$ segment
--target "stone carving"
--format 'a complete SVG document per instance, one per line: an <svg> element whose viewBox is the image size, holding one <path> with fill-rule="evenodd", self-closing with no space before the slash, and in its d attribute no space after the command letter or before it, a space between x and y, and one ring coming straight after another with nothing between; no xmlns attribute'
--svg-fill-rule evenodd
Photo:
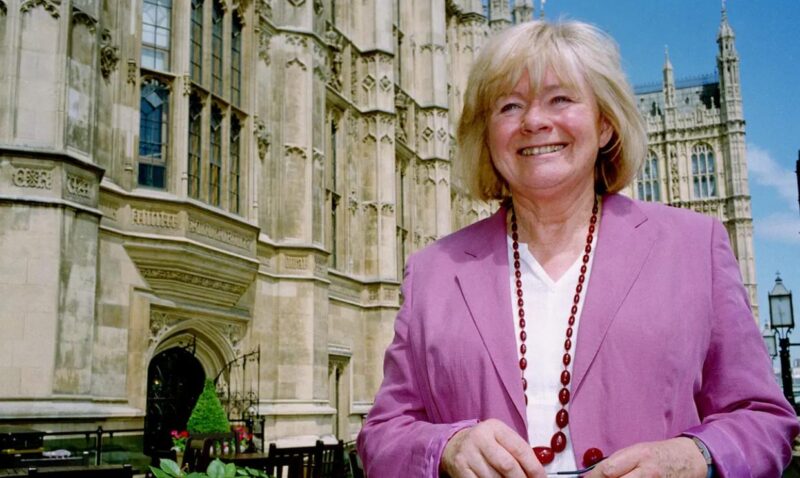
<svg viewBox="0 0 800 478"><path fill-rule="evenodd" d="M115 71L119 60L118 51L120 50L115 46L111 45L112 38L109 29L103 29L100 42L100 67L103 78L108 79L113 71Z"/></svg>
<svg viewBox="0 0 800 478"><path fill-rule="evenodd" d="M270 44L272 37L268 30L266 20L260 20L258 29L258 56L264 61L266 65L270 65L271 61L270 56Z"/></svg>
<svg viewBox="0 0 800 478"><path fill-rule="evenodd" d="M397 140L401 142L407 142L408 131L407 130L407 117L409 102L409 97L397 86L395 86L395 106L397 114L398 128L394 131L396 132Z"/></svg>
<svg viewBox="0 0 800 478"><path fill-rule="evenodd" d="M392 138L388 135L383 135L381 138L381 143L387 144L389 145L393 144L393 142Z"/></svg>
<svg viewBox="0 0 800 478"><path fill-rule="evenodd" d="M326 80L327 75L324 69L325 68L319 67L321 66L316 66L313 71L316 78L323 82L327 81Z"/></svg>
<svg viewBox="0 0 800 478"><path fill-rule="evenodd" d="M182 76L183 92L183 96L190 96L192 92L191 77L191 76L187 74Z"/></svg>
<svg viewBox="0 0 800 478"><path fill-rule="evenodd" d="M434 132L430 127L426 127L423 131L422 134L422 138L426 141L430 141L434 134Z"/></svg>
<svg viewBox="0 0 800 478"><path fill-rule="evenodd" d="M303 71L306 71L307 69L306 65L296 57L287 62L286 64L287 68L292 66L295 65L299 66Z"/></svg>
<svg viewBox="0 0 800 478"><path fill-rule="evenodd" d="M187 272L156 268L140 268L142 276L147 279L165 280L169 280L202 287L240 295L245 292L245 287L232 283L209 278Z"/></svg>
<svg viewBox="0 0 800 478"><path fill-rule="evenodd" d="M255 120L255 127L254 134L256 138L259 158L263 161L266 157L271 141L271 136L267 129L266 125L263 120L256 117Z"/></svg>
<svg viewBox="0 0 800 478"><path fill-rule="evenodd" d="M350 193L348 197L348 207L351 213L354 214L358 211L358 207L359 205L357 199L356 192L354 191L350 191Z"/></svg>
<svg viewBox="0 0 800 478"><path fill-rule="evenodd" d="M272 18L272 9L271 0L256 0L255 9L257 16L261 18L270 19Z"/></svg>
<svg viewBox="0 0 800 478"><path fill-rule="evenodd" d="M7 8L5 2L2 0L0 0L0 13L4 14L2 15L7 15Z"/></svg>
<svg viewBox="0 0 800 478"><path fill-rule="evenodd" d="M117 215L118 205L112 204L100 203L99 208L103 214L103 216L111 220L116 221L117 219Z"/></svg>
<svg viewBox="0 0 800 478"><path fill-rule="evenodd" d="M68 174L66 184L67 192L72 195L87 199L92 199L92 192L91 183L87 180L79 176Z"/></svg>
<svg viewBox="0 0 800 478"><path fill-rule="evenodd" d="M24 188L43 189L52 190L52 185L53 175L52 170L41 169L37 168L19 168L14 170L12 177L12 181L15 186Z"/></svg>
<svg viewBox="0 0 800 478"><path fill-rule="evenodd" d="M179 321L174 318L171 318L168 314L159 311L153 310L150 316L150 328L149 326L150 335L149 340L151 345L159 342L161 338L166 334L167 330L173 326Z"/></svg>
<svg viewBox="0 0 800 478"><path fill-rule="evenodd" d="M670 153L670 169L671 183L672 195L674 199L680 197L680 182L678 165L677 156L673 149Z"/></svg>
<svg viewBox="0 0 800 478"><path fill-rule="evenodd" d="M284 265L286 269L295 270L307 270L307 259L305 256L287 255L284 258Z"/></svg>
<svg viewBox="0 0 800 478"><path fill-rule="evenodd" d="M300 46L306 48L308 47L308 43L306 37L299 35L295 35L291 34L287 36L287 44L296 46Z"/></svg>
<svg viewBox="0 0 800 478"><path fill-rule="evenodd" d="M72 25L82 24L87 27L92 34L95 34L98 21L86 13L76 8L73 8L72 19Z"/></svg>
<svg viewBox="0 0 800 478"><path fill-rule="evenodd" d="M127 82L130 84L135 84L137 79L138 71L138 66L136 60L132 59L128 59Z"/></svg>
<svg viewBox="0 0 800 478"><path fill-rule="evenodd" d="M331 87L340 92L342 85L342 39L340 34L330 26L329 27L325 34L325 40L328 47L330 66L330 75L328 79Z"/></svg>
<svg viewBox="0 0 800 478"><path fill-rule="evenodd" d="M375 84L375 80L373 76L372 75L368 75L362 80L362 85L365 90L369 91L373 88Z"/></svg>
<svg viewBox="0 0 800 478"><path fill-rule="evenodd" d="M313 4L314 11L316 15L320 15L324 12L324 8L322 0L314 0L314 6Z"/></svg>
<svg viewBox="0 0 800 478"><path fill-rule="evenodd" d="M60 15L59 8L61 4L61 0L27 0L21 3L20 10L21 13L26 13L33 8L38 6L42 6L54 19L58 19Z"/></svg>
<svg viewBox="0 0 800 478"><path fill-rule="evenodd" d="M305 3L305 0L288 0L288 1L291 5L295 7L299 7Z"/></svg>
<svg viewBox="0 0 800 478"><path fill-rule="evenodd" d="M190 217L188 225L188 231L217 241L229 244L242 249L249 250L253 244L252 240L236 232L197 220Z"/></svg>
<svg viewBox="0 0 800 478"><path fill-rule="evenodd" d="M179 221L178 214L161 211L141 209L132 209L132 220L134 224L141 226L146 226L170 229L179 229Z"/></svg>
<svg viewBox="0 0 800 478"><path fill-rule="evenodd" d="M447 138L448 134L446 130L444 128L440 128L437 132L437 136L439 140L439 141L444 142Z"/></svg>
<svg viewBox="0 0 800 478"><path fill-rule="evenodd" d="M305 149L301 147L293 145L288 145L284 145L285 156L288 156L294 154L301 156L303 160L307 159L307 155Z"/></svg>
<svg viewBox="0 0 800 478"><path fill-rule="evenodd" d="M379 83L382 90L388 92L391 88L393 83L392 82L388 77L384 75L381 79Z"/></svg>
<svg viewBox="0 0 800 478"><path fill-rule="evenodd" d="M381 205L381 213L385 216L391 216L394 212L394 204L390 203L385 203Z"/></svg>

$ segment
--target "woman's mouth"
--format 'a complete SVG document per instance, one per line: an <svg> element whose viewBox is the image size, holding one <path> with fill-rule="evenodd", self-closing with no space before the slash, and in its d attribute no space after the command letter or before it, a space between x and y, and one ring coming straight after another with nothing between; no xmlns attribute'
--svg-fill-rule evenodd
<svg viewBox="0 0 800 478"><path fill-rule="evenodd" d="M548 145L529 147L523 148L518 151L519 154L525 156L532 156L544 154L551 153L559 151L564 148L565 148L565 144L552 144Z"/></svg>

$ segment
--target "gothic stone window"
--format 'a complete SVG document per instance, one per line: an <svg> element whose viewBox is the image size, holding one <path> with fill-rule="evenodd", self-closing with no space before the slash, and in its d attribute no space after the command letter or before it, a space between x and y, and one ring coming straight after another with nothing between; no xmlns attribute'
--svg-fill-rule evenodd
<svg viewBox="0 0 800 478"><path fill-rule="evenodd" d="M647 201L661 201L658 162L658 158L654 151L650 151L648 157L645 161L638 175L636 183L638 196L639 199Z"/></svg>
<svg viewBox="0 0 800 478"><path fill-rule="evenodd" d="M190 31L191 41L191 80L199 83L202 82L203 66L203 0L192 0L191 7L191 27Z"/></svg>
<svg viewBox="0 0 800 478"><path fill-rule="evenodd" d="M228 168L229 168L228 174L229 184L229 198L228 202L230 211L236 213L240 213L240 192L241 170L240 166L241 158L241 122L239 118L234 115L231 119L230 132L230 144Z"/></svg>
<svg viewBox="0 0 800 478"><path fill-rule="evenodd" d="M702 143L694 146L692 150L691 159L694 199L698 199L713 198L718 196L717 187L715 158L712 147L707 144Z"/></svg>
<svg viewBox="0 0 800 478"><path fill-rule="evenodd" d="M326 194L329 207L329 215L328 246L330 253L329 266L334 269L338 269L343 265L342 256L343 252L340 237L343 224L342 218L343 214L341 183L339 172L340 135L339 126L341 115L341 111L329 110L327 152L328 164L326 170L327 175L326 182Z"/></svg>
<svg viewBox="0 0 800 478"><path fill-rule="evenodd" d="M410 239L409 230L409 222L407 202L410 197L408 193L409 190L408 159L401 159L399 154L396 154L395 180L396 228L396 250L397 268L398 280L403 278L405 262L409 252L409 243Z"/></svg>
<svg viewBox="0 0 800 478"><path fill-rule="evenodd" d="M190 99L189 114L189 153L187 174L188 178L188 196L199 200L201 190L200 173L202 166L201 160L202 156L202 114L203 110L202 101L196 94L192 94Z"/></svg>
<svg viewBox="0 0 800 478"><path fill-rule="evenodd" d="M164 71L170 69L171 30L172 0L144 0L142 7L142 32L141 65L146 68Z"/></svg>
<svg viewBox="0 0 800 478"><path fill-rule="evenodd" d="M144 77L141 91L140 112L139 157L138 181L140 185L163 189L166 183L166 160L168 156L169 98L169 88L167 84L156 78L150 77Z"/></svg>

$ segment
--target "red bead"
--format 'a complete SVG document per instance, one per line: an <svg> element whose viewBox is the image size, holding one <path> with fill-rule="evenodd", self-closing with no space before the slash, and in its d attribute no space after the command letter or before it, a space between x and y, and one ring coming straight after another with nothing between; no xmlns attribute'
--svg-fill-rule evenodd
<svg viewBox="0 0 800 478"><path fill-rule="evenodd" d="M555 455L552 449L548 447L543 447L533 447L533 450L537 458L542 465L550 464L553 460Z"/></svg>
<svg viewBox="0 0 800 478"><path fill-rule="evenodd" d="M523 376L522 381L523 390L526 391L527 389L528 384L526 379Z"/></svg>
<svg viewBox="0 0 800 478"><path fill-rule="evenodd" d="M520 308L518 314L520 318L524 317L525 315L524 309Z"/></svg>
<svg viewBox="0 0 800 478"><path fill-rule="evenodd" d="M580 296L579 294L575 294L573 298L573 303L577 305L578 304L580 300Z"/></svg>
<svg viewBox="0 0 800 478"><path fill-rule="evenodd" d="M600 449L596 448L590 448L583 454L583 466L586 467L592 466L598 463L604 458L603 453Z"/></svg>
<svg viewBox="0 0 800 478"><path fill-rule="evenodd" d="M590 224L589 229L589 233L592 234L595 232L595 226L594 224Z"/></svg>
<svg viewBox="0 0 800 478"><path fill-rule="evenodd" d="M585 247L585 253L588 254L590 253L592 248L590 244L587 244Z"/></svg>
<svg viewBox="0 0 800 478"><path fill-rule="evenodd" d="M569 351L571 349L571 345L572 345L571 341L569 338L565 340L564 346L565 350Z"/></svg>
<svg viewBox="0 0 800 478"><path fill-rule="evenodd" d="M590 233L587 237L587 241L588 243L592 243L593 241L593 234Z"/></svg>
<svg viewBox="0 0 800 478"><path fill-rule="evenodd" d="M522 343L520 346L520 352L521 354L525 354L527 350L526 344Z"/></svg>
<svg viewBox="0 0 800 478"><path fill-rule="evenodd" d="M569 326L573 326L576 320L574 315L572 315L568 320L568 322Z"/></svg>
<svg viewBox="0 0 800 478"><path fill-rule="evenodd" d="M560 379L561 383L565 386L569 384L571 379L570 371L564 370L561 375Z"/></svg>
<svg viewBox="0 0 800 478"><path fill-rule="evenodd" d="M567 441L565 434L560 431L554 434L551 440L551 446L555 453L559 453L563 451L566 447Z"/></svg>
<svg viewBox="0 0 800 478"><path fill-rule="evenodd" d="M527 337L526 331L522 330L519 335L521 341L525 341Z"/></svg>
<svg viewBox="0 0 800 478"><path fill-rule="evenodd" d="M516 282L516 287L519 289L523 288L522 287L522 283L520 279L517 279Z"/></svg>
<svg viewBox="0 0 800 478"><path fill-rule="evenodd" d="M559 393L558 398L559 396L559 401L562 405L566 405L569 403L570 393L568 389L566 388L562 388Z"/></svg>
<svg viewBox="0 0 800 478"><path fill-rule="evenodd" d="M577 314L578 309L577 305L573 305L571 309L571 314L573 315Z"/></svg>
<svg viewBox="0 0 800 478"><path fill-rule="evenodd" d="M556 415L556 424L560 427L558 428L563 428L567 426L569 422L569 416L568 412L564 409L562 408Z"/></svg>
<svg viewBox="0 0 800 478"><path fill-rule="evenodd" d="M566 335L569 339L570 338L573 336L573 330L572 326L571 326L567 328Z"/></svg>
<svg viewBox="0 0 800 478"><path fill-rule="evenodd" d="M526 323L524 319L522 318L519 319L519 324L520 328L525 328Z"/></svg>
<svg viewBox="0 0 800 478"><path fill-rule="evenodd" d="M524 302L522 298L520 297L517 302L519 308L524 306Z"/></svg>
<svg viewBox="0 0 800 478"><path fill-rule="evenodd" d="M595 224L597 221L596 213L597 213L596 207L594 211L593 209L593 215L590 220L590 224Z"/></svg>
<svg viewBox="0 0 800 478"><path fill-rule="evenodd" d="M518 261L520 258L520 256L519 252L515 250L513 253L513 258Z"/></svg>
<svg viewBox="0 0 800 478"><path fill-rule="evenodd" d="M582 261L584 264L588 263L589 259L589 254L587 253L588 254L584 254L582 258ZM586 273L584 272L582 271L582 273Z"/></svg>
<svg viewBox="0 0 800 478"><path fill-rule="evenodd" d="M521 272L519 270L515 270L515 277L518 279L522 278L521 277Z"/></svg>
<svg viewBox="0 0 800 478"><path fill-rule="evenodd" d="M522 297L523 293L524 292L520 289L517 289L516 291L516 295L520 298Z"/></svg>
<svg viewBox="0 0 800 478"><path fill-rule="evenodd" d="M583 284L579 281L578 285L576 287L576 292L578 293L582 292Z"/></svg>
<svg viewBox="0 0 800 478"><path fill-rule="evenodd" d="M527 361L525 357L521 358L519 362L519 366L521 370L525 370L527 366Z"/></svg>
<svg viewBox="0 0 800 478"><path fill-rule="evenodd" d="M515 260L514 263L514 265L515 269L519 269L520 268L520 264L519 260Z"/></svg>
<svg viewBox="0 0 800 478"><path fill-rule="evenodd" d="M517 226L515 215L512 215L512 222L511 226L512 232L517 232L518 228L518 224Z"/></svg>
<svg viewBox="0 0 800 478"><path fill-rule="evenodd" d="M583 264L580 269L581 274L585 274L587 271L587 266L584 264Z"/></svg>
<svg viewBox="0 0 800 478"><path fill-rule="evenodd" d="M527 407L528 402L528 398L526 393L524 396L524 400Z"/></svg>
<svg viewBox="0 0 800 478"><path fill-rule="evenodd" d="M571 357L569 353L565 353L563 356L562 361L564 365L564 366L568 366L571 362Z"/></svg>
<svg viewBox="0 0 800 478"><path fill-rule="evenodd" d="M516 251L518 250L519 246L518 242L515 239L512 244L513 250Z"/></svg>

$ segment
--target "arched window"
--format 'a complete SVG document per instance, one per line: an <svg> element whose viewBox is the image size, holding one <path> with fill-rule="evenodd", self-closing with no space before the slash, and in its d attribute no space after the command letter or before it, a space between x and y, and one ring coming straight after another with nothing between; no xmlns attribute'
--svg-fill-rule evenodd
<svg viewBox="0 0 800 478"><path fill-rule="evenodd" d="M218 95L222 95L223 75L223 22L224 12L222 6L219 1L214 1L212 12L212 63L211 67L212 81L212 91Z"/></svg>
<svg viewBox="0 0 800 478"><path fill-rule="evenodd" d="M202 102L196 95L192 95L190 99L189 116L189 152L187 173L188 177L188 196L199 200L201 196L201 170L202 164L201 160L202 116Z"/></svg>
<svg viewBox="0 0 800 478"><path fill-rule="evenodd" d="M141 63L142 67L164 71L170 69L171 27L172 0L144 0L142 7L142 32Z"/></svg>
<svg viewBox="0 0 800 478"><path fill-rule="evenodd" d="M230 136L229 169L229 208L231 212L238 213L240 201L240 191L241 187L240 182L240 166L241 144L240 145L241 126L239 118L233 115L231 119Z"/></svg>
<svg viewBox="0 0 800 478"><path fill-rule="evenodd" d="M203 20L204 0L192 0L191 5L191 25L190 29L191 43L191 81L198 83L202 83L203 60Z"/></svg>
<svg viewBox="0 0 800 478"><path fill-rule="evenodd" d="M715 158L712 148L706 144L698 144L693 147L691 156L694 198L696 199L711 198L718 196L717 188Z"/></svg>
<svg viewBox="0 0 800 478"><path fill-rule="evenodd" d="M166 166L168 139L169 115L169 89L167 85L156 79L145 79L141 88L140 111L139 160L138 181L140 185L163 189L166 183Z"/></svg>
<svg viewBox="0 0 800 478"><path fill-rule="evenodd" d="M638 198L647 201L661 201L658 162L658 156L652 151L650 151L648 157L643 164L636 181L637 187Z"/></svg>
<svg viewBox="0 0 800 478"><path fill-rule="evenodd" d="M238 15L232 15L231 40L231 55L230 59L231 63L231 75L230 79L231 83L231 102L235 105L239 105L241 101L241 88L242 66L242 25L241 20Z"/></svg>
<svg viewBox="0 0 800 478"><path fill-rule="evenodd" d="M222 149L222 124L223 118L221 110L216 105L212 107L210 130L209 180L208 202L215 206L220 206L221 187Z"/></svg>

